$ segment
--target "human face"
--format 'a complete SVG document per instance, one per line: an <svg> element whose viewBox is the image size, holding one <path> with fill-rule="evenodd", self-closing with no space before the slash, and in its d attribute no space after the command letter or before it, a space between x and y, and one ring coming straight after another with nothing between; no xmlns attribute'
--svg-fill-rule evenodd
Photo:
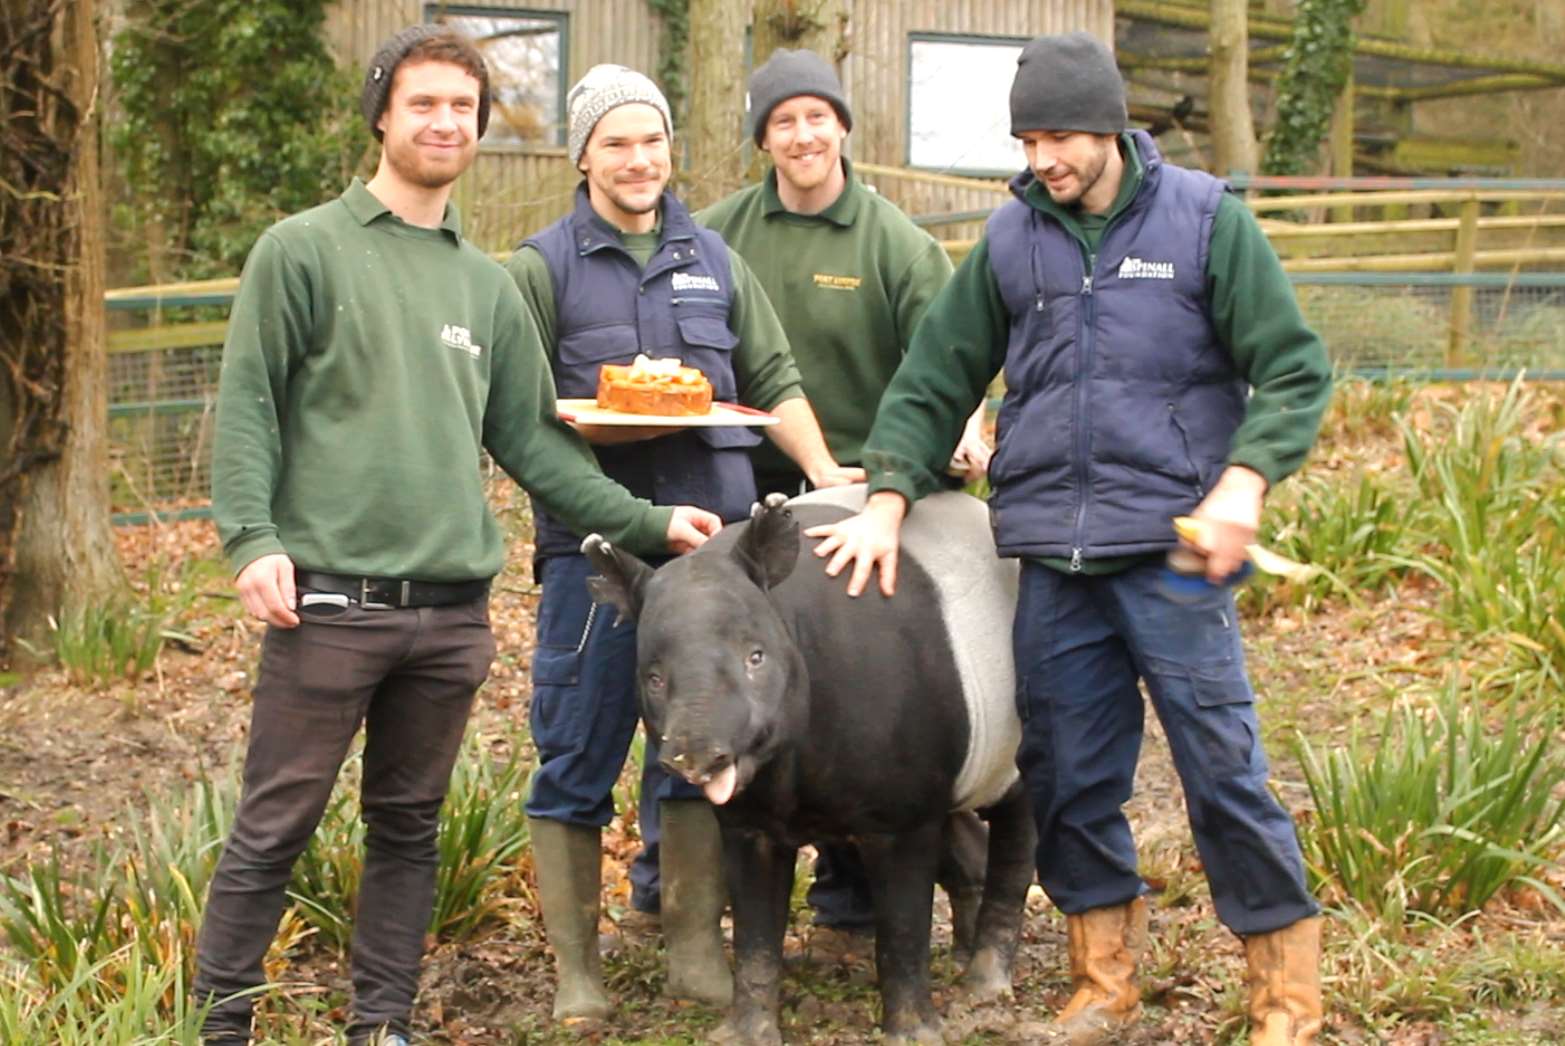
<svg viewBox="0 0 1565 1046"><path fill-rule="evenodd" d="M1025 131L1019 134L1029 165L1054 202L1061 205L1079 204L1091 213L1101 213L1111 205L1118 189L1119 158L1115 136L1068 131Z"/></svg>
<svg viewBox="0 0 1565 1046"><path fill-rule="evenodd" d="M830 102L817 96L801 95L780 102L768 115L761 146L772 158L779 176L780 188L789 187L799 194L812 194L843 178L841 167L841 148L847 132Z"/></svg>
<svg viewBox="0 0 1565 1046"><path fill-rule="evenodd" d="M477 117L481 84L461 66L439 61L423 61L411 65L404 63L397 67L386 109L377 124L383 135L383 158L392 175L413 187L432 190L447 187L471 164L478 147Z"/></svg>
<svg viewBox="0 0 1565 1046"><path fill-rule="evenodd" d="M587 178L590 202L600 216L625 232L646 232L655 228L658 203L671 174L670 141L660 110L645 103L630 103L613 108L597 122L583 151L578 167Z"/></svg>

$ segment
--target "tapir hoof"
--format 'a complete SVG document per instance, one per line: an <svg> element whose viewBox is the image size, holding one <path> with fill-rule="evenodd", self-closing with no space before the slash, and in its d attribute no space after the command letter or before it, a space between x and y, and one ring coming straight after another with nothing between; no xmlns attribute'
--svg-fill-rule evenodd
<svg viewBox="0 0 1565 1046"><path fill-rule="evenodd" d="M1009 966L993 948L983 948L975 955L962 976L959 989L972 1002L981 1003L1013 998L1013 988Z"/></svg>
<svg viewBox="0 0 1565 1046"><path fill-rule="evenodd" d="M946 1040L939 1026L926 1024L896 1032L886 1031L882 1041L889 1046L943 1046Z"/></svg>
<svg viewBox="0 0 1565 1046"><path fill-rule="evenodd" d="M708 1042L725 1046L782 1046L782 1036L775 1018L765 1015L756 1015L748 1019L741 1020L731 1016L723 1021L708 1037Z"/></svg>

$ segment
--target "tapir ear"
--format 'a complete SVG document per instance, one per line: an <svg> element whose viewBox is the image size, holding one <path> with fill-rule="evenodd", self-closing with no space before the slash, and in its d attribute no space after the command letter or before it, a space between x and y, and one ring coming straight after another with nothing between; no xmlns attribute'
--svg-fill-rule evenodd
<svg viewBox="0 0 1565 1046"><path fill-rule="evenodd" d="M599 575L587 578L587 587L593 599L598 602L611 604L617 608L623 621L636 621L643 602L645 587L654 570L633 554L617 548L600 535L593 533L584 539L580 548Z"/></svg>
<svg viewBox="0 0 1565 1046"><path fill-rule="evenodd" d="M759 588L770 589L783 582L792 572L796 564L800 543L799 528L790 510L785 507L786 496L774 493L752 506L750 523L734 547L734 557Z"/></svg>

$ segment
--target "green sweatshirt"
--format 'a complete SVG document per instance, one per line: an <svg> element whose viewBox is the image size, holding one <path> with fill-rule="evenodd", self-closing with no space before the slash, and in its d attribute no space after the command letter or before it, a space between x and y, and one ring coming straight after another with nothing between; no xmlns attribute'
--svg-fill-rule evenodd
<svg viewBox="0 0 1565 1046"><path fill-rule="evenodd" d="M720 233L754 270L783 323L809 399L836 460L843 465L859 465L877 403L905 353L920 318L952 272L949 258L932 236L912 223L895 205L864 185L844 158L847 185L841 195L822 213L811 215L790 213L779 198L775 168L762 182L739 191L695 215L698 221ZM770 444L758 447L754 456L759 473L791 475L799 470Z"/></svg>
<svg viewBox="0 0 1565 1046"><path fill-rule="evenodd" d="M1244 419L1232 438L1229 463L1250 467L1274 485L1301 466L1313 442L1331 390L1331 369L1323 343L1304 321L1285 271L1259 226L1241 200L1225 194L1213 222L1207 268L1208 310L1217 335L1252 390ZM990 263L987 238L977 244L931 306L916 334L907 358L882 401L865 453L870 491L895 490L911 502L939 487L939 477L966 419L1005 362L1010 322ZM1104 220L1054 203L1041 185L1032 184L1025 202L1058 221L1078 238L1085 259L1142 186L1145 169L1126 136L1120 143L1126 166L1120 193Z"/></svg>
<svg viewBox="0 0 1565 1046"><path fill-rule="evenodd" d="M790 353L788 339L764 291L745 261L729 249L734 296L728 326L740 339L732 357L738 397L741 404L769 411L782 401L803 396L798 370ZM522 294L527 310L553 360L558 322L552 277L542 253L528 244L512 254L504 265ZM624 248L644 268L657 249L660 233L656 230L642 234L620 233Z"/></svg>
<svg viewBox="0 0 1565 1046"><path fill-rule="evenodd" d="M663 551L671 510L653 508L601 474L586 444L555 415L552 375L515 287L500 267L461 237L457 213L450 206L438 230L406 225L356 179L340 199L288 218L263 233L247 261L231 314L220 380L213 468L213 512L225 550L236 572L265 553L287 553L299 568L343 574L442 581L489 578L499 571L505 554L501 531L486 505L480 463L483 450L562 519L644 553Z"/></svg>

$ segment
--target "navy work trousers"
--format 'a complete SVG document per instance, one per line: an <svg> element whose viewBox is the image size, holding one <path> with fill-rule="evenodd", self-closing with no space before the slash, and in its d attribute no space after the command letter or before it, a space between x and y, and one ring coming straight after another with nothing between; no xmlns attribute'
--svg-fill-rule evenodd
<svg viewBox="0 0 1565 1046"><path fill-rule="evenodd" d="M1172 602L1157 588L1161 562L1153 556L1145 563L1111 575L1070 575L1032 561L1024 562L1013 636L1023 737L1017 760L1030 794L1039 835L1037 866L1040 882L1057 906L1069 915L1130 901L1147 889L1137 872L1135 844L1122 805L1130 799L1143 736L1144 706L1138 682L1144 681L1168 739L1218 916L1235 934L1246 935L1278 930L1319 911L1305 884L1302 858L1293 823L1267 787L1268 771L1230 590L1217 588L1194 604Z"/></svg>
<svg viewBox="0 0 1565 1046"><path fill-rule="evenodd" d="M293 864L305 849L326 808L344 758L361 725L366 729L361 792L366 848L352 940L353 1017L349 1026L349 1042L360 1042L382 1026L406 1035L435 891L438 819L475 693L487 675L495 651L486 598L451 606L385 610L320 606L301 608L298 628L269 628L263 643L240 798L232 830L211 882L197 948L195 991L198 999L214 1001L203 1028L208 1043L249 1042L253 994L244 994L264 983L263 961L277 929Z"/></svg>
<svg viewBox="0 0 1565 1046"><path fill-rule="evenodd" d="M545 558L537 567L542 587L532 677L531 731L540 757L525 808L529 816L595 827L607 825L614 814L612 791L625 762L640 714L636 677L636 632L633 622L621 622L614 606L594 603L585 584L594 569L583 555L558 555ZM701 790L659 767L656 740L648 737L642 779L641 829L645 850L632 870L633 904L645 910L657 911L657 824L654 804L665 799L703 799ZM652 559L654 567L667 560Z"/></svg>

